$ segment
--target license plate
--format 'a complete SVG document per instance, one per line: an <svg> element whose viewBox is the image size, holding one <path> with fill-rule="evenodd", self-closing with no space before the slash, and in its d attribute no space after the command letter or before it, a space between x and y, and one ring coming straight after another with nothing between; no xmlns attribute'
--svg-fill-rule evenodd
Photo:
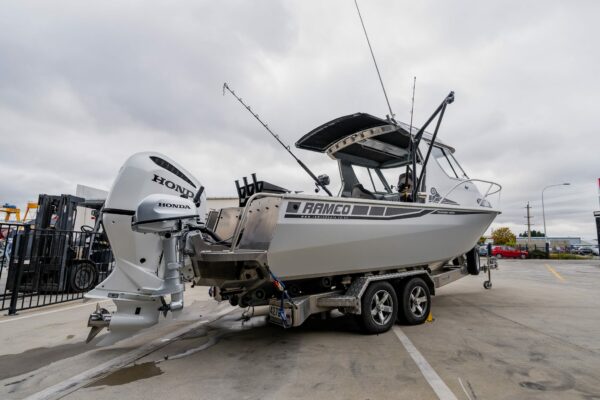
<svg viewBox="0 0 600 400"><path fill-rule="evenodd" d="M285 324L280 315L280 306L271 305L269 311L269 318L270 322L283 327L289 327L292 323L292 317L290 309L284 308L287 323L286 321Z"/></svg>
<svg viewBox="0 0 600 400"><path fill-rule="evenodd" d="M280 319L279 312L280 307L278 306L271 305L270 308L270 315L273 319L274 318Z"/></svg>

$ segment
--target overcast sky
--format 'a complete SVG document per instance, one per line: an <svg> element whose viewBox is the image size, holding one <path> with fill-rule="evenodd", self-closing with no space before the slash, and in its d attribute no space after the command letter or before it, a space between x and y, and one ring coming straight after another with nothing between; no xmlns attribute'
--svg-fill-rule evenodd
<svg viewBox="0 0 600 400"><path fill-rule="evenodd" d="M260 178L291 189L311 191L314 184L231 96L222 96L222 83L227 81L290 145L313 128L335 117L361 111L384 117L387 111L353 2L346 1L125 1L103 2L65 1L4 1L0 7L0 163L1 170L0 201L22 206L40 193L74 193L76 183L108 189L121 164L134 152L152 150L165 153L191 171L207 188L208 196L235 195L234 180L255 171ZM547 185L569 181L572 185L547 189L545 197L548 234L596 238L592 211L599 209L597 183L600 173L598 124L600 99L600 1L368 1L359 2L397 120L409 121L412 76L417 76L415 123L422 123L450 90L456 91L456 101L448 108L439 138L457 148L456 156L469 175L502 183L502 213L493 226L509 226L516 232L525 230L525 203L533 205L534 229L542 229L541 190ZM337 176L336 164L320 153L296 152L316 172Z"/></svg>

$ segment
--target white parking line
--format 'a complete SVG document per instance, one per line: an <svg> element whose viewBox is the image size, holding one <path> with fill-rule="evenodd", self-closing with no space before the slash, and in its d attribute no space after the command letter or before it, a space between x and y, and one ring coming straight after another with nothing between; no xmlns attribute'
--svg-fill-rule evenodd
<svg viewBox="0 0 600 400"><path fill-rule="evenodd" d="M440 400L457 400L457 398L431 366L410 340L398 326L394 326L393 330L396 335L416 364L425 378Z"/></svg>
<svg viewBox="0 0 600 400"><path fill-rule="evenodd" d="M96 302L90 302L69 307L60 308L48 311L30 314L18 317L10 318L10 317L6 319L0 320L0 324L35 317L54 313L73 309L86 306L92 306L98 303L103 303L112 300L104 300Z"/></svg>

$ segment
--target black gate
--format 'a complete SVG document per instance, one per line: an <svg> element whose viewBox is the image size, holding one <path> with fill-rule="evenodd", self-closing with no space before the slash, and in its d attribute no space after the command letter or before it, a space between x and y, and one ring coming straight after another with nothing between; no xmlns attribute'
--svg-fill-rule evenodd
<svg viewBox="0 0 600 400"><path fill-rule="evenodd" d="M112 270L114 259L108 242L104 233L89 231L59 231L52 229L33 229L29 226L16 224L0 224L0 310L9 310L9 315L15 314L19 310L27 309L79 299L101 281L105 279Z"/></svg>

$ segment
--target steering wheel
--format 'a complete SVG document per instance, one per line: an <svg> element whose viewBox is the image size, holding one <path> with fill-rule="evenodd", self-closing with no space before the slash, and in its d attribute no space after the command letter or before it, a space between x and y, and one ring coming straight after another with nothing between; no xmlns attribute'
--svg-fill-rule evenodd
<svg viewBox="0 0 600 400"><path fill-rule="evenodd" d="M82 225L80 229L81 229L82 232L88 233L92 233L94 230L94 228L88 225Z"/></svg>

